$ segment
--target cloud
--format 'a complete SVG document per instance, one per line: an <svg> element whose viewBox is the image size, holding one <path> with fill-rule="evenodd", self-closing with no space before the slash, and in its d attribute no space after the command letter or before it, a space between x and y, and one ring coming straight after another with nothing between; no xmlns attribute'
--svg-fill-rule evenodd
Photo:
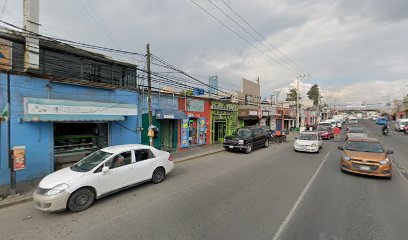
<svg viewBox="0 0 408 240"><path fill-rule="evenodd" d="M223 88L233 90L239 89L242 78L253 79L260 78L262 96L267 97L276 89L288 89L298 75L291 67L284 63L245 33L206 0L194 0L259 48L263 49L262 53L250 46L202 11L190 1L152 0L131 1L127 0L108 1L84 0L68 1L41 0L40 13L41 32L78 41L143 53L146 43L150 43L152 52L176 66L186 70L205 81L211 75L218 75ZM308 84L318 83L321 88L330 91L340 91L339 99L358 96L362 99L375 99L377 95L372 86L382 91L378 94L399 97L406 91L398 86L404 81L408 81L408 44L408 31L401 31L408 28L408 2L404 0L360 0L356 1L344 0L331 1L323 0L255 0L251 1L237 0L224 0L232 7L256 29L290 58L313 76ZM22 22L22 1L9 1L2 19L18 24ZM220 1L211 0L222 6ZM224 6L226 12L233 14ZM152 70L159 70L155 65ZM308 90L309 85L303 87Z"/></svg>

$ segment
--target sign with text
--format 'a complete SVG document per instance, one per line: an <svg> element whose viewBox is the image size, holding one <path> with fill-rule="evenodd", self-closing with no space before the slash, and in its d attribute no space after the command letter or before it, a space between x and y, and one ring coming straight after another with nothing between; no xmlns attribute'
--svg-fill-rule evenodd
<svg viewBox="0 0 408 240"><path fill-rule="evenodd" d="M211 96L211 94L215 95L218 94L218 76L216 75L214 76L210 76L209 79L209 84L208 91Z"/></svg>
<svg viewBox="0 0 408 240"><path fill-rule="evenodd" d="M24 98L25 104L24 114L29 115L94 115L121 115L128 116L133 115L133 116L137 115L137 109L135 105L126 104L93 102L83 101L62 100L58 99L50 99L28 98Z"/></svg>
<svg viewBox="0 0 408 240"><path fill-rule="evenodd" d="M187 99L187 111L196 112L204 112L204 100L194 99Z"/></svg>

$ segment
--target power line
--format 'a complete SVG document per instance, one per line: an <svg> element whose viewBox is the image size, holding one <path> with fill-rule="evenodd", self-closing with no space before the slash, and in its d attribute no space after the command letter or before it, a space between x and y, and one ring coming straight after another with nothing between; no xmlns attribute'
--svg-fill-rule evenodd
<svg viewBox="0 0 408 240"><path fill-rule="evenodd" d="M292 63L303 72L310 76L310 74L297 64L285 54L279 50L276 46L269 41L260 33L247 21L236 11L229 5L223 0L219 0L236 15L247 25L259 36L264 40L273 48L278 52L285 58Z"/></svg>
<svg viewBox="0 0 408 240"><path fill-rule="evenodd" d="M266 56L271 59L278 64L284 67L288 70L296 74L300 74L298 70L294 70L286 65L284 65L280 63L275 59L266 53L248 40L240 34L228 26L222 21L203 7L199 4L193 0L189 0L198 7L208 15L214 19L219 23L222 25L241 39ZM232 19L229 15L225 13L225 11L219 9L219 7L214 4L209 0L207 0L211 3L231 19ZM233 21L239 26L244 27L238 23L234 20L231 21ZM246 30L243 31L247 32L248 34L250 33ZM255 38L259 43L260 41ZM254 39L253 35L252 36Z"/></svg>
<svg viewBox="0 0 408 240"><path fill-rule="evenodd" d="M277 61L274 59L259 48L244 37L240 34L228 26L218 18L193 0L189 0L197 6L203 11L214 19L219 23L222 25L237 36L251 46L256 49L263 54L274 61ZM289 69L288 69L290 71L294 71Z"/></svg>
<svg viewBox="0 0 408 240"><path fill-rule="evenodd" d="M279 59L283 62L289 65L295 71L299 74L302 74L303 72L303 71L298 69L295 67L289 62L282 58L277 54L269 47L261 41L250 32L233 18L220 7L211 0L206 0L208 1L214 6L234 23L241 29L249 35L257 42L263 46L267 49ZM275 63L276 62L278 64L283 66L282 64L273 58L271 57Z"/></svg>

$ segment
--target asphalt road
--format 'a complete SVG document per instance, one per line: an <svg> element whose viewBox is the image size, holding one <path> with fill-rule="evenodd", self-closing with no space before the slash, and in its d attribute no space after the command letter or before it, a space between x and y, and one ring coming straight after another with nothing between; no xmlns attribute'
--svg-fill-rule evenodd
<svg viewBox="0 0 408 240"><path fill-rule="evenodd" d="M293 143L271 145L270 148L257 150L250 154L224 152L194 160L177 164L174 170L163 183L156 185L148 183L105 198L98 201L88 210L78 213L65 212L52 214L40 212L34 209L32 202L22 204L0 210L0 239L249 239L319 239L323 240L358 239L408 239L408 230L406 222L408 218L408 181L396 170L393 179L389 180L356 176L340 173L338 161L340 154L336 147L340 144L325 140L321 153L317 154L297 153L293 151ZM399 145L397 135L395 140L389 141L393 136L388 136L386 143L396 151L395 157L407 156L407 149ZM366 123L368 128L375 127L372 123Z"/></svg>

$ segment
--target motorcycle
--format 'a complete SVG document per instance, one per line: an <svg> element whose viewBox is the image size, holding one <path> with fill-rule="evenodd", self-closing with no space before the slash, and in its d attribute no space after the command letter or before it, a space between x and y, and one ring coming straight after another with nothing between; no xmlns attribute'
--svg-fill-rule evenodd
<svg viewBox="0 0 408 240"><path fill-rule="evenodd" d="M387 135L389 134L389 127L384 127L382 130L382 134L386 136Z"/></svg>

